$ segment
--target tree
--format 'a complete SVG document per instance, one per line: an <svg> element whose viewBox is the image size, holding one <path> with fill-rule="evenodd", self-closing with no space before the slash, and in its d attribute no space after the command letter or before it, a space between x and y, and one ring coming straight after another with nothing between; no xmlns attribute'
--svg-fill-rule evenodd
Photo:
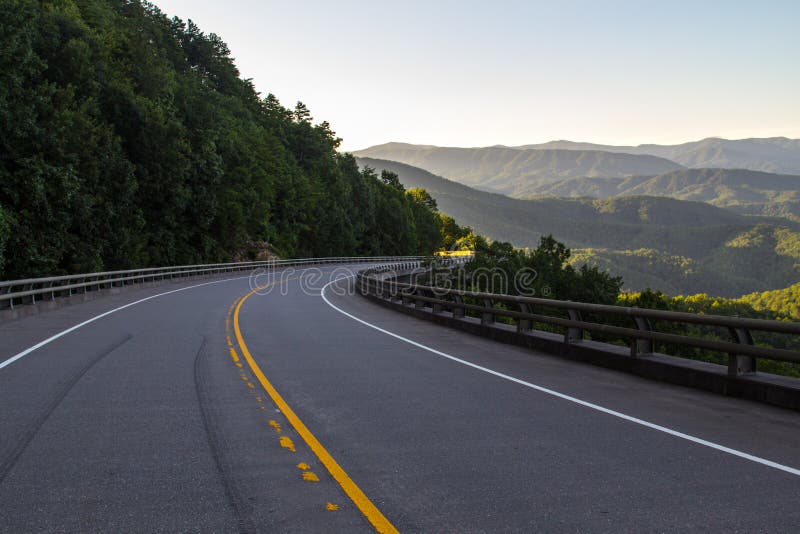
<svg viewBox="0 0 800 534"><path fill-rule="evenodd" d="M430 212L435 213L439 212L436 200L423 188L412 188L407 191L407 194L411 197L412 201L425 206Z"/></svg>
<svg viewBox="0 0 800 534"><path fill-rule="evenodd" d="M382 170L380 178L382 182L388 186L401 191L401 192L406 190L400 181L399 177L396 173L386 170Z"/></svg>
<svg viewBox="0 0 800 534"><path fill-rule="evenodd" d="M623 279L584 265L577 270L567 263L572 253L569 249L549 235L541 237L539 246L531 251L518 249L509 243L496 241L491 242L479 237L475 237L475 257L466 265L467 275L474 290L544 297L558 299L610 304L616 302Z"/></svg>

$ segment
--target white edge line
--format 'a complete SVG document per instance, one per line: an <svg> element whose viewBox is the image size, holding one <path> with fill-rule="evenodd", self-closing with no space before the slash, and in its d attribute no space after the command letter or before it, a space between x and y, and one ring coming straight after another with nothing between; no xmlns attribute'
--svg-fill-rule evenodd
<svg viewBox="0 0 800 534"><path fill-rule="evenodd" d="M767 459L756 456L687 434L619 412L540 386L531 383L470 362L440 351L399 335L372 324L341 309L328 300L324 292L332 284L353 276L333 280L323 287L321 294L322 299L331 307L342 314L366 326L407 343L440 356L472 368L561 399L658 431L738 457L782 471L793 475L800 476L800 469L793 468Z"/></svg>
<svg viewBox="0 0 800 534"><path fill-rule="evenodd" d="M146 297L100 314L60 332L48 338L0 363L0 370L5 367L48 344L82 327L111 314L152 299L182 291L195 288L216 284L249 278L252 275L248 275L207 282L188 286ZM300 269L301 273L305 272L314 268Z"/></svg>
<svg viewBox="0 0 800 534"><path fill-rule="evenodd" d="M111 314L152 299L163 296L186 290L220 283L249 278L249 276L238 277L208 282L180 288L149 296L102 313L87 320L75 325L52 336L22 351L8 359L0 363L0 369L10 365L20 359L48 344L72 332Z"/></svg>

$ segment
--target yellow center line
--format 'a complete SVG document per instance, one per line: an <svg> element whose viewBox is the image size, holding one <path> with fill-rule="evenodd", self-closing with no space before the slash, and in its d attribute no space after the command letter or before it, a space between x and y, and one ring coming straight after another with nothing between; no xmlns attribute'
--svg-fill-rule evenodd
<svg viewBox="0 0 800 534"><path fill-rule="evenodd" d="M379 533L397 533L398 531L348 475L325 448L304 424L269 381L252 356L242 336L239 323L239 314L242 306L248 298L264 287L255 289L241 298L236 304L233 319L234 333L242 354L261 385L292 426L306 443L360 511Z"/></svg>

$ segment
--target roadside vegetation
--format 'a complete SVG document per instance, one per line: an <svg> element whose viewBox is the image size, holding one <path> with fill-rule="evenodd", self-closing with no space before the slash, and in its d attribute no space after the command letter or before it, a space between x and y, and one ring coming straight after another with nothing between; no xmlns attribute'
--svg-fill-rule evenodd
<svg viewBox="0 0 800 534"><path fill-rule="evenodd" d="M623 279L585 264L576 268L572 262L570 250L551 236L545 236L535 250L516 249L508 243L488 241L478 236L474 243L475 256L459 274L447 280L448 285L471 291L518 295L690 313L773 320L799 320L797 304L800 300L800 283L784 290L753 294L734 299L711 296L704 294L670 296L658 290L634 292L621 291ZM665 321L653 321L651 327L658 332L716 340L732 341L731 334L726 329ZM655 351L697 360L727 365L727 355L709 350L657 343ZM800 351L800 337L783 334L753 331L754 342L760 345ZM787 362L759 359L758 370L800 378L800 365ZM631 319L623 315L583 313L583 321L633 328ZM586 331L586 338L624 346L629 344L629 339ZM537 304L536 313L568 319L564 310ZM564 334L564 328L536 322L535 328ZM467 298L467 303L482 304L479 300ZM512 319L497 317L501 321L512 324ZM501 302L495 308L505 309Z"/></svg>
<svg viewBox="0 0 800 534"><path fill-rule="evenodd" d="M206 34L192 22L166 17L153 4L137 1L79 0L43 1L7 0L0 2L0 217L0 280L103 270L253 258L265 249L285 257L349 255L428 254L463 233L452 219L439 214L434 201L421 189L406 191L393 173L359 169L353 156L337 152L340 141L327 122L316 122L303 103L287 109L273 95L259 96L250 80L241 78L225 43L216 34Z"/></svg>

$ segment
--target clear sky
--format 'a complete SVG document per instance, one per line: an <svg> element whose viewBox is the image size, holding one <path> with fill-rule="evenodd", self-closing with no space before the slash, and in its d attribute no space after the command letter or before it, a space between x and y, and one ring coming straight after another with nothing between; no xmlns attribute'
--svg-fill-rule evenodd
<svg viewBox="0 0 800 534"><path fill-rule="evenodd" d="M274 93L287 108L300 99L310 108L316 121L328 120L348 151L390 141L455 146L517 145L559 139L619 144L676 143L712 136L731 138L781 136L800 138L800 0L516 1L353 1L163 0L154 2L167 14L194 20L206 33L218 33L228 44L240 70L263 94Z"/></svg>

